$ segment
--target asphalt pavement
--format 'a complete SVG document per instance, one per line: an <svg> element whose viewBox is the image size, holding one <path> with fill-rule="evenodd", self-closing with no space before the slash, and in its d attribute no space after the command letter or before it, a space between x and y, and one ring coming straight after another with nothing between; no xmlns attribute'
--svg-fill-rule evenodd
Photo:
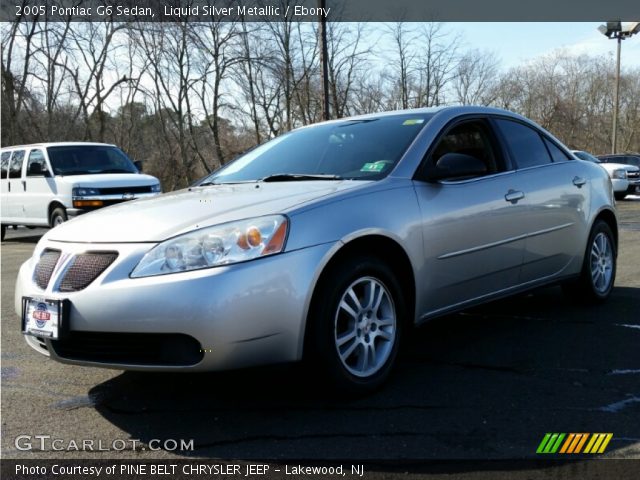
<svg viewBox="0 0 640 480"><path fill-rule="evenodd" d="M377 394L354 400L338 399L314 387L314 379L296 365L212 374L171 374L124 372L59 364L36 353L24 343L13 305L14 283L18 268L30 255L43 230L9 230L1 251L2 458L76 459L85 458L168 459L210 458L261 459L338 459L403 460L516 459L539 458L535 451L546 432L610 432L614 434L602 458L640 458L640 209L640 196L618 204L621 229L617 280L610 300L601 306L585 305L565 299L559 287L547 288L435 320L415 331L390 382ZM91 439L109 447L116 440L140 439L145 450L126 448L120 452L86 451L55 451L50 443L23 451L16 447L16 436L49 435L67 447L70 440ZM193 440L193 451L148 448L151 441L161 445L167 440Z"/></svg>

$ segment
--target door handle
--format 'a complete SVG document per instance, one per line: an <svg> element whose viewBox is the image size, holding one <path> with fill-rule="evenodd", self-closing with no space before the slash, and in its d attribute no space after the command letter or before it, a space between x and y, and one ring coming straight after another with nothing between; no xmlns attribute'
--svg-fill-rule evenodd
<svg viewBox="0 0 640 480"><path fill-rule="evenodd" d="M515 204L520 200L524 198L525 196L524 192L521 191L509 190L505 196L505 200L513 204Z"/></svg>
<svg viewBox="0 0 640 480"><path fill-rule="evenodd" d="M575 177L574 177L572 181L575 186L579 188L586 184L586 179L577 176Z"/></svg>
<svg viewBox="0 0 640 480"><path fill-rule="evenodd" d="M26 191L26 180L22 180L21 182L23 186L23 191Z"/></svg>

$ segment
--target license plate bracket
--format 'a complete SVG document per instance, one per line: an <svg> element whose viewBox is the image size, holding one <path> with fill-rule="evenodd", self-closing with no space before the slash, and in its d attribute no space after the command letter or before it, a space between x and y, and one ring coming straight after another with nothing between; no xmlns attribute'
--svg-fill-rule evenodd
<svg viewBox="0 0 640 480"><path fill-rule="evenodd" d="M40 297L28 297L26 296L22 298L22 334L29 335L56 340L63 336L68 330L68 319L69 301L65 299L51 299Z"/></svg>

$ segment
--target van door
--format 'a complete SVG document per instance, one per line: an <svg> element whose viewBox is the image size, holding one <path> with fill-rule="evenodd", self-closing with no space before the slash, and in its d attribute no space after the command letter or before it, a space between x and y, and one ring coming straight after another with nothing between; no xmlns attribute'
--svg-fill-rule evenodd
<svg viewBox="0 0 640 480"><path fill-rule="evenodd" d="M52 199L56 193L56 188L55 181L48 169L43 150L38 148L30 151L24 173L22 184L24 191L22 195L24 208L25 223L30 224L48 225L48 206Z"/></svg>
<svg viewBox="0 0 640 480"><path fill-rule="evenodd" d="M12 151L5 151L1 153L0 168L0 216L3 223L9 218L8 202L9 185L8 174L8 169Z"/></svg>
<svg viewBox="0 0 640 480"><path fill-rule="evenodd" d="M22 201L22 193L23 189L22 180L22 172L25 155L25 150L15 150L12 154L10 161L9 160L7 187L7 203L6 201L8 216L11 223L17 224L21 224L24 217L24 213Z"/></svg>

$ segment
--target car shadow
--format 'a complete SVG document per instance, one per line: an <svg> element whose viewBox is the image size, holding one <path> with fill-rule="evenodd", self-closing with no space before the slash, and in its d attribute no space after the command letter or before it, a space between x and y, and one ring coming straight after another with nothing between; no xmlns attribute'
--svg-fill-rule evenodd
<svg viewBox="0 0 640 480"><path fill-rule="evenodd" d="M342 398L321 388L307 371L296 365L207 374L177 374L125 372L91 389L90 394L100 415L132 437L147 442L153 439L194 439L194 451L172 451L178 458L201 457L248 459L340 459L426 461L433 459L497 459L536 458L536 449L546 432L612 432L614 436L606 451L610 453L629 446L629 439L638 438L637 420L640 404L638 340L640 336L636 312L640 309L640 288L616 288L607 304L585 305L567 300L556 286L430 321L409 334L395 375L382 390L363 398ZM486 468L511 468L509 463Z"/></svg>

